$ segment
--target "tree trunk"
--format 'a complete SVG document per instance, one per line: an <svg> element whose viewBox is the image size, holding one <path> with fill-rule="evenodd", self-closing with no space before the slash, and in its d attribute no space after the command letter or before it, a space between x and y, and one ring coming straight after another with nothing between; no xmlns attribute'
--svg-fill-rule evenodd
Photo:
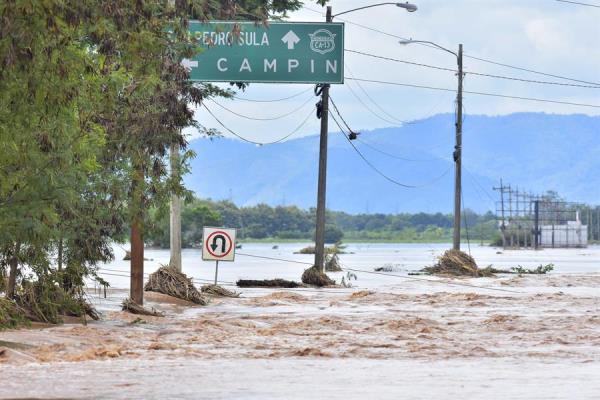
<svg viewBox="0 0 600 400"><path fill-rule="evenodd" d="M62 236L59 240L58 247L58 256L57 265L58 271L62 271L63 257L63 241Z"/></svg>
<svg viewBox="0 0 600 400"><path fill-rule="evenodd" d="M15 295L16 283L16 277L18 270L19 257L18 254L20 250L20 244L18 241L15 245L14 251L9 263L10 266L8 283L7 287L6 296L9 299L13 299Z"/></svg>

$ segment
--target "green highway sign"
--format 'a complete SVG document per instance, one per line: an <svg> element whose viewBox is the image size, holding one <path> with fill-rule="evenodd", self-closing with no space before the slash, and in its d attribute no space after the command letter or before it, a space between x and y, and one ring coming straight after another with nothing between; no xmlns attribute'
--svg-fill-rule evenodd
<svg viewBox="0 0 600 400"><path fill-rule="evenodd" d="M336 23L269 22L268 26L257 25L253 22L206 22L190 21L190 31L198 40L202 49L198 55L190 60L183 60L183 64L190 70L191 81L214 82L253 82L276 83L320 83L339 84L343 83L344 60L344 23Z"/></svg>

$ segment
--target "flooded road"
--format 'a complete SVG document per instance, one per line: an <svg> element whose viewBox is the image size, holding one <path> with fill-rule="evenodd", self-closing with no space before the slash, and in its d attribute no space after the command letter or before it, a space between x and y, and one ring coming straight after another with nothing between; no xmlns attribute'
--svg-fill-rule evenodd
<svg viewBox="0 0 600 400"><path fill-rule="evenodd" d="M431 263L448 245L351 245L340 258L343 265L359 271L353 288L297 289L291 290L243 289L241 298L215 298L208 307L193 306L156 294L146 293L146 305L166 312L166 318L131 315L120 311L120 302L127 294L128 277L117 271L105 276L113 286L104 297L90 289L90 298L103 314L102 320L83 326L78 324L0 332L0 347L7 349L0 359L0 398L239 398L243 399L366 398L387 398L584 399L598 399L600 368L600 249L548 250L537 252L512 252L477 246L471 249L479 264L505 268L553 263L557 266L553 274L536 276L501 275L494 278L453 279L407 276L407 272ZM240 278L275 278L299 279L304 265L238 255L236 262L221 267L220 281L231 282ZM302 245L280 245L278 250L267 244L245 245L240 253L309 262L311 256L292 254ZM185 271L200 281L214 275L210 263L202 263L197 252L191 251L184 256ZM147 251L150 266L164 261L169 252ZM367 273L384 264L391 264L397 272L387 275ZM102 269L119 271L126 267L118 261ZM345 273L330 274L338 281Z"/></svg>

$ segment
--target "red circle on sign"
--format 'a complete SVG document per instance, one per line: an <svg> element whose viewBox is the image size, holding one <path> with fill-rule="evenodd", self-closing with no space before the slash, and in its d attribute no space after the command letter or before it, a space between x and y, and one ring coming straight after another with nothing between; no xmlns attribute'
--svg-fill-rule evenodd
<svg viewBox="0 0 600 400"><path fill-rule="evenodd" d="M218 258L222 258L228 255L231 251L233 247L233 242L231 238L226 232L222 231L215 231L208 236L205 242L205 245L208 252L213 256ZM213 253L209 244L211 238L217 234L221 234L222 235L229 241L230 245L226 252L220 255Z"/></svg>

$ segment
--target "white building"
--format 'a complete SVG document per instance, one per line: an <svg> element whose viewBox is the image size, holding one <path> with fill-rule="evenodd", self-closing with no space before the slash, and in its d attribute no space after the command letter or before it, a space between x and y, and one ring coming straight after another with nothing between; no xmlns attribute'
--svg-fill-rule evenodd
<svg viewBox="0 0 600 400"><path fill-rule="evenodd" d="M579 219L579 215L577 212L577 221L567 221L567 223L562 225L544 225L540 226L540 246L548 248L557 247L587 247L588 241L588 225L583 225Z"/></svg>

